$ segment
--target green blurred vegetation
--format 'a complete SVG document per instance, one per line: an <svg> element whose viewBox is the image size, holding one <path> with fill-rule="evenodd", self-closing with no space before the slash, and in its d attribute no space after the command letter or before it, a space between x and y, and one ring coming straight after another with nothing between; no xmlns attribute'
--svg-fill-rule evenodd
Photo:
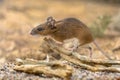
<svg viewBox="0 0 120 80"><path fill-rule="evenodd" d="M92 32L95 37L103 37L104 35L104 33L111 21L111 16L105 15L97 17L96 21L94 21L90 28Z"/></svg>

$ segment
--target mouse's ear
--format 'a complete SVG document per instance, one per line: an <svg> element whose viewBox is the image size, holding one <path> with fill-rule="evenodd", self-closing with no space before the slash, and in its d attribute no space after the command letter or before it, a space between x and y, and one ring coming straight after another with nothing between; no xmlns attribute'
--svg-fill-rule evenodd
<svg viewBox="0 0 120 80"><path fill-rule="evenodd" d="M47 18L47 25L51 27L51 28L54 27L55 27L55 22L56 22L54 18L53 20L53 16L52 18L51 16Z"/></svg>

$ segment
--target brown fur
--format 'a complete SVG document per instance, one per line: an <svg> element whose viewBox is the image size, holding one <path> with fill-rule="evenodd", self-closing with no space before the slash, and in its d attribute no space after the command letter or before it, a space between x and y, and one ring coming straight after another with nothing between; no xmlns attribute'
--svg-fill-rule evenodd
<svg viewBox="0 0 120 80"><path fill-rule="evenodd" d="M34 28L33 29L31 32L32 35L36 34L45 35L49 35L55 39L56 40L62 42L67 39L73 38L77 38L79 40L80 44L81 45L82 45L92 42L94 40L92 35L88 27L80 21L78 19L74 18L68 18L58 21L56 21L54 25L55 29L51 29L49 25L50 24L46 24L48 23L46 22ZM39 31L38 28L44 29L40 31Z"/></svg>

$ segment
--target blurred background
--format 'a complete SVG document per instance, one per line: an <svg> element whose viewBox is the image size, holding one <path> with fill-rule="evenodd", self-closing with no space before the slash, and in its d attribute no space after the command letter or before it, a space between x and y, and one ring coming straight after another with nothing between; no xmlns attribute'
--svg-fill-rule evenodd
<svg viewBox="0 0 120 80"><path fill-rule="evenodd" d="M74 17L79 19L88 26L91 30L99 46L106 52L110 53L109 55L113 56L113 54L116 59L119 59L120 55L120 0L0 0L0 63L2 63L6 61L14 61L16 57L17 59L18 57L23 58L29 58L40 59L41 52L40 54L39 49L40 45L42 42L42 38L40 37L34 37L29 34L30 30L37 25L42 23L45 22L47 17L52 16L57 20L63 19L69 17ZM93 45L94 49L94 53L93 56L94 58L103 57Z"/></svg>

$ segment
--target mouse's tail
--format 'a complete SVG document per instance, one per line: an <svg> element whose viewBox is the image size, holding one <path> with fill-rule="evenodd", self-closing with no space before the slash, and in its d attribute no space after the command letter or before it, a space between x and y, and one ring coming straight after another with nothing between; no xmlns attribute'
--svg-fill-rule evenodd
<svg viewBox="0 0 120 80"><path fill-rule="evenodd" d="M112 59L100 48L96 42L97 41L93 41L93 42L98 49L100 51L101 51L102 54L110 60Z"/></svg>

